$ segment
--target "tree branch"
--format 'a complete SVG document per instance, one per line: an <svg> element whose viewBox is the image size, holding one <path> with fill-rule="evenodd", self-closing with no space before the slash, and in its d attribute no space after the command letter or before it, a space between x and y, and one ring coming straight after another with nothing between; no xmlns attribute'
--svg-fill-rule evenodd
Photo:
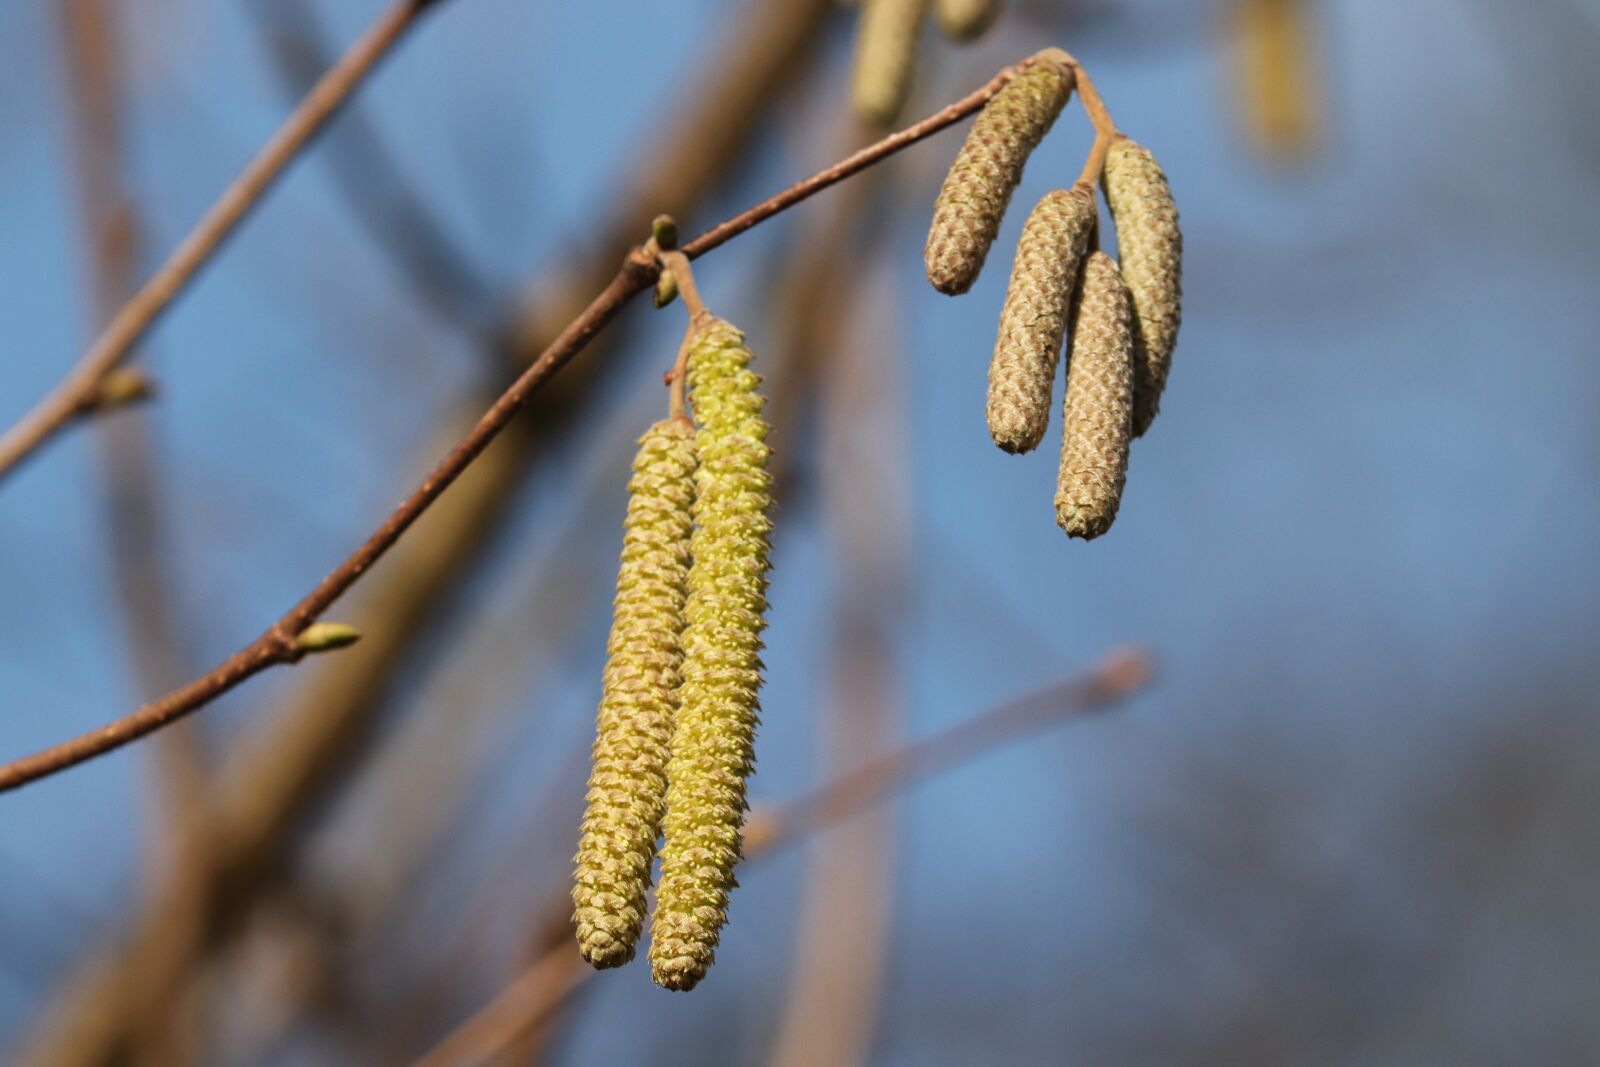
<svg viewBox="0 0 1600 1067"><path fill-rule="evenodd" d="M43 400L0 437L0 481L74 419L91 412L102 381L124 361L137 343L184 290L303 149L427 10L439 0L396 0L319 81L140 290L121 309L71 371Z"/></svg>
<svg viewBox="0 0 1600 1067"><path fill-rule="evenodd" d="M5 792L112 751L200 708L264 669L297 661L304 655L295 638L356 583L475 460L529 399L577 355L637 295L652 288L660 271L655 259L642 248L634 248L602 292L508 388L454 448L366 541L258 638L205 675L110 724L0 767L0 792ZM1028 61L998 73L988 83L928 118L887 137L696 237L681 250L696 259L796 204L982 109Z"/></svg>

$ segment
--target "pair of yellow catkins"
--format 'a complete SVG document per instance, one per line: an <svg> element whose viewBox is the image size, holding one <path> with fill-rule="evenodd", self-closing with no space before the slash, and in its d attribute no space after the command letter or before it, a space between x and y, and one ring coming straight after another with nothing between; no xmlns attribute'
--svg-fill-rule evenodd
<svg viewBox="0 0 1600 1067"><path fill-rule="evenodd" d="M599 968L618 966L632 959L642 928L658 836L662 838L660 883L652 919L651 963L654 980L669 989L692 989L714 958L740 853L746 779L752 770L767 584L770 483L763 403L742 334L720 318L697 314L686 343L689 394L695 421L677 415L655 425L643 436L634 464L589 788L576 862L574 918L582 956Z"/></svg>
<svg viewBox="0 0 1600 1067"><path fill-rule="evenodd" d="M699 982L713 961L735 879L758 711L768 554L770 479L760 383L740 331L700 309L693 310L683 359L694 422L680 414L655 425L643 436L635 461L573 894L578 943L585 959L600 968L631 961L642 931L658 838L662 870L652 919L651 968L656 983L685 991ZM1103 174L1127 273L1101 251L1086 255L1096 216L1094 192L1087 184L1048 194L1033 211L1021 237L990 375L988 425L1001 448L1018 453L1035 447L1044 436L1059 350L1071 329L1063 456L1056 505L1058 520L1074 536L1097 537L1113 520L1125 475L1128 441L1154 418L1178 323L1178 232L1166 181L1146 150L1123 139L1111 146ZM942 292L965 292L979 272L1026 160L1067 101L1074 77L1071 67L1037 56L990 101L975 123L940 193L926 251L929 278Z"/></svg>
<svg viewBox="0 0 1600 1067"><path fill-rule="evenodd" d="M1101 181L1117 230L1121 265L1093 245L1098 214L1094 187L1086 181L1046 194L1030 213L1019 241L989 373L987 420L992 438L1006 452L1027 452L1039 445L1047 428L1057 363L1065 340L1068 350L1062 450L1055 502L1057 521L1069 535L1090 539L1104 533L1114 520L1125 481L1130 439L1145 433L1157 412L1181 318L1181 236L1176 208L1165 175L1147 149L1117 134L1106 151ZM928 279L948 295L968 291L980 271L1029 156L1063 108L1073 88L1073 70L1050 58L1039 58L1002 89L978 117L939 194L925 251Z"/></svg>

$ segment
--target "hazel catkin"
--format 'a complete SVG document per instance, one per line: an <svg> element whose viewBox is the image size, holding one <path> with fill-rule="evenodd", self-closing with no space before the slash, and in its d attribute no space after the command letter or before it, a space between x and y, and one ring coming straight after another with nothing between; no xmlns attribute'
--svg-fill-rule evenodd
<svg viewBox="0 0 1600 1067"><path fill-rule="evenodd" d="M900 113L909 95L918 40L928 0L863 0L853 67L852 93L855 110L862 119L882 125L891 124Z"/></svg>
<svg viewBox="0 0 1600 1067"><path fill-rule="evenodd" d="M1080 264L1096 215L1093 190L1085 184L1053 191L1039 201L1024 224L1010 279L989 374L987 421L991 436L1002 450L1013 453L1030 452L1042 439L1047 428L1057 365L1064 338Z"/></svg>
<svg viewBox="0 0 1600 1067"><path fill-rule="evenodd" d="M694 428L686 418L672 418L656 424L642 436L634 463L605 672L573 890L577 936L583 958L598 968L618 966L632 959L643 922L646 892L665 805L667 756L680 669L696 464Z"/></svg>
<svg viewBox="0 0 1600 1067"><path fill-rule="evenodd" d="M941 28L946 35L957 41L972 41L983 35L993 24L999 12L1000 0L936 0L936 16Z"/></svg>
<svg viewBox="0 0 1600 1067"><path fill-rule="evenodd" d="M1107 156L1103 177L1107 202L1117 227L1117 240L1122 272L1132 301L1135 339L1135 388L1133 436L1142 436L1157 415L1181 321L1181 276L1182 240L1177 209L1166 176L1148 149L1123 137L1113 144Z"/></svg>
<svg viewBox="0 0 1600 1067"><path fill-rule="evenodd" d="M978 276L1030 154L1050 128L1070 95L1074 77L1071 69L1052 59L1041 59L1026 68L998 92L977 116L940 189L925 248L925 264L929 281L940 291L952 295L967 292Z"/></svg>
<svg viewBox="0 0 1600 1067"><path fill-rule="evenodd" d="M1134 345L1130 297L1116 262L1098 250L1087 257L1077 297L1068 363L1063 422L1063 442L1055 504L1058 524L1071 536L1090 540L1106 532L1115 519L1126 477L1134 395Z"/></svg>
<svg viewBox="0 0 1600 1067"><path fill-rule="evenodd" d="M697 473L681 686L670 752L660 881L652 923L651 963L655 982L670 989L689 990L703 977L714 958L741 849L741 831L746 805L745 780L751 771L761 677L769 523L768 452L758 377L748 366L751 354L737 329L713 318L689 341L688 378L700 464Z"/></svg>

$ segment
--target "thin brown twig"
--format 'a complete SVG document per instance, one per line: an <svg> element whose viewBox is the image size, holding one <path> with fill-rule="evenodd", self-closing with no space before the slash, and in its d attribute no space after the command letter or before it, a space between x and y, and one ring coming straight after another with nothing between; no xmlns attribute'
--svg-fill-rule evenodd
<svg viewBox="0 0 1600 1067"><path fill-rule="evenodd" d="M304 148L426 11L439 0L395 0L318 82L139 291L121 309L62 381L0 438L0 481L74 419L94 410L93 400L104 378L118 366L210 259Z"/></svg>
<svg viewBox="0 0 1600 1067"><path fill-rule="evenodd" d="M271 667L297 662L306 654L295 639L353 585L393 546L511 421L526 401L577 355L637 295L651 288L660 273L656 258L638 246L629 253L611 281L491 406L470 431L374 533L309 593L260 636L207 674L107 725L0 767L0 792L6 792L114 750L200 708L256 674ZM684 254L695 259L823 190L980 110L1021 69L1021 65L1003 70L982 87L927 118L885 138L700 235L682 248Z"/></svg>
<svg viewBox="0 0 1600 1067"><path fill-rule="evenodd" d="M662 250L659 254L664 270L671 275L677 287L689 316L689 321L670 375L670 416L676 418L685 418L687 377L687 367L692 338L703 323L710 318L710 313L705 306L699 292L688 257L678 250Z"/></svg>
<svg viewBox="0 0 1600 1067"><path fill-rule="evenodd" d="M906 744L828 782L811 793L772 812L754 812L746 830L745 859L750 863L848 816L927 777L974 758L998 746L1074 714L1102 709L1147 685L1152 673L1152 660L1142 649L1125 649L1113 651L1087 673L998 706L932 736ZM486 1005L415 1062L411 1067L467 1067L487 1061L530 1029L538 1026L594 975L568 941L535 962Z"/></svg>

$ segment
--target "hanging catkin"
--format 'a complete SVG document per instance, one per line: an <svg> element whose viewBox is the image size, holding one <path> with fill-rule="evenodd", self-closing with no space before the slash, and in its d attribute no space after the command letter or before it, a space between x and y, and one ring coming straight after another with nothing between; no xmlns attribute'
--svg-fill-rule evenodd
<svg viewBox="0 0 1600 1067"><path fill-rule="evenodd" d="M936 0L936 15L941 28L947 36L959 41L971 41L983 35L993 24L1000 8L1000 0Z"/></svg>
<svg viewBox="0 0 1600 1067"><path fill-rule="evenodd" d="M738 329L712 318L690 340L688 376L700 464L697 474L682 676L667 775L668 785L660 883L652 923L651 963L654 981L670 989L690 990L703 976L714 958L741 849L741 828L746 805L745 780L751 770L761 676L769 522L768 452L758 376L747 367L751 356Z"/></svg>
<svg viewBox="0 0 1600 1067"><path fill-rule="evenodd" d="M1104 186L1107 202L1117 226L1117 240L1122 270L1132 300L1135 328L1135 390L1133 435L1142 436L1157 415L1181 321L1181 273L1182 241L1178 213L1165 175L1149 150L1125 138L1112 144L1104 170Z"/></svg>
<svg viewBox="0 0 1600 1067"><path fill-rule="evenodd" d="M1063 444L1055 503L1058 524L1071 536L1092 539L1106 532L1115 518L1126 478L1134 393L1134 343L1129 293L1115 261L1098 250L1087 258L1078 295L1068 363L1063 422Z"/></svg>
<svg viewBox="0 0 1600 1067"><path fill-rule="evenodd" d="M859 22L853 73L853 99L856 113L867 121L883 125L891 124L899 115L909 95L918 39L928 0L864 0Z"/></svg>
<svg viewBox="0 0 1600 1067"><path fill-rule="evenodd" d="M679 677L696 462L693 425L685 418L672 418L654 425L642 438L634 463L601 700L573 891L578 942L584 958L598 968L618 966L632 959L642 924L651 868L665 804L667 756Z"/></svg>
<svg viewBox="0 0 1600 1067"><path fill-rule="evenodd" d="M1079 268L1095 218L1094 193L1088 185L1048 193L1030 213L1021 236L1002 313L989 375L987 418L990 435L1001 449L1015 454L1032 450L1042 440L1048 424L1056 367L1063 342Z"/></svg>
<svg viewBox="0 0 1600 1067"><path fill-rule="evenodd" d="M1073 82L1072 70L1053 60L1041 59L1028 67L998 93L978 115L940 190L924 253L928 279L939 291L953 295L966 292L977 278L1029 156L1055 120L1070 95Z"/></svg>

